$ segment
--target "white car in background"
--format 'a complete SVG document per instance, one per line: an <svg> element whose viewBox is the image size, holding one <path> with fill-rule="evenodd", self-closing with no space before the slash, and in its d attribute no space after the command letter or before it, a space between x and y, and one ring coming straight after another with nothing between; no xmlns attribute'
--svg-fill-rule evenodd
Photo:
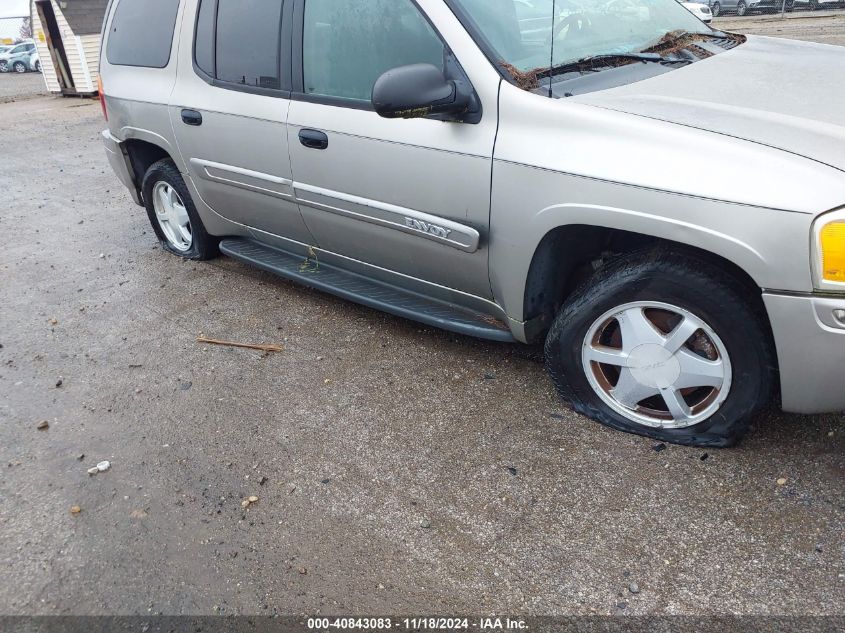
<svg viewBox="0 0 845 633"><path fill-rule="evenodd" d="M704 22L706 23L710 23L713 17L710 7L708 5L696 2L682 2L679 0L680 5L681 4L694 15Z"/></svg>

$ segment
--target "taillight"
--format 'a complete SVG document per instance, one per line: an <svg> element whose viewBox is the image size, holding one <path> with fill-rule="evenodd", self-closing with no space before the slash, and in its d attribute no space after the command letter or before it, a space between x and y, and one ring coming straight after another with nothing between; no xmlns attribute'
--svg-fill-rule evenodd
<svg viewBox="0 0 845 633"><path fill-rule="evenodd" d="M99 99L101 104L103 115L106 121L108 121L108 115L106 105L106 97L103 88L102 76L98 76L98 80L97 81L98 85L98 89Z"/></svg>

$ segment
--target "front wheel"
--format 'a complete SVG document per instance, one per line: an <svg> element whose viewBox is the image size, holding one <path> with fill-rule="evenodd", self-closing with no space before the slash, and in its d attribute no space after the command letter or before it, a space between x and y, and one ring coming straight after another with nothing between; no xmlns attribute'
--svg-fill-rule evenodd
<svg viewBox="0 0 845 633"><path fill-rule="evenodd" d="M719 17L721 13L721 6L719 2L717 2L712 5L711 10L713 17Z"/></svg>
<svg viewBox="0 0 845 633"><path fill-rule="evenodd" d="M742 17L746 15L747 13L747 6L744 1L740 1L737 6L737 15Z"/></svg>
<svg viewBox="0 0 845 633"><path fill-rule="evenodd" d="M774 367L770 337L759 316L746 300L747 290L710 263L675 254L643 253L607 265L574 292L554 322L546 342L546 365L561 396L572 403L577 411L615 429L680 444L700 446L731 446L745 434L753 413L770 401Z"/></svg>
<svg viewBox="0 0 845 633"><path fill-rule="evenodd" d="M24 73L28 70L27 69L26 65L22 62L15 62L13 66L13 70L17 73Z"/></svg>

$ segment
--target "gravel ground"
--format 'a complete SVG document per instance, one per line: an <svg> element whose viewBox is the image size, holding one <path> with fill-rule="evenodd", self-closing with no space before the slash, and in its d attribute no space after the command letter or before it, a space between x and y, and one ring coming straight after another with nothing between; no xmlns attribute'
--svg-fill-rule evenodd
<svg viewBox="0 0 845 633"><path fill-rule="evenodd" d="M842 614L845 595L845 420L840 416L795 417L772 412L758 416L751 435L739 448L713 452L670 446L658 452L651 441L606 430L560 406L535 350L476 341L425 328L287 283L230 260L185 264L157 247L143 210L134 206L107 166L97 135L104 124L96 102L39 97L0 107L10 125L0 129L0 141L7 150L1 182L0 226L7 243L0 256L0 614L520 613L525 614ZM199 333L239 341L285 344L285 352L272 354L199 345ZM101 460L111 460L111 470L91 477L85 471ZM241 501L252 494L260 499L245 510Z"/></svg>
<svg viewBox="0 0 845 633"><path fill-rule="evenodd" d="M21 74L15 73L6 73L0 74L0 104L14 101L30 99L38 96L42 96L47 93L46 87L42 75L34 72Z"/></svg>

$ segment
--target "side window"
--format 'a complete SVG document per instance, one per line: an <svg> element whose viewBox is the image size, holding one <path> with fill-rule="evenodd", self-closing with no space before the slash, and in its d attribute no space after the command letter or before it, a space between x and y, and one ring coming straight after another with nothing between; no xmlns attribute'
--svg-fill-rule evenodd
<svg viewBox="0 0 845 633"><path fill-rule="evenodd" d="M280 51L282 0L202 0L197 17L194 54L197 67L209 76L220 81L251 87L277 90L281 88L280 69Z"/></svg>
<svg viewBox="0 0 845 633"><path fill-rule="evenodd" d="M417 63L430 63L442 69L444 62L444 44L412 0L306 0L304 19L303 46L303 69L304 91L308 94L350 99L369 102L373 87L381 74L395 67Z"/></svg>
<svg viewBox="0 0 845 633"><path fill-rule="evenodd" d="M195 61L198 67L209 76L215 77L214 48L216 10L217 6L216 0L202 0L198 13L195 37Z"/></svg>
<svg viewBox="0 0 845 633"><path fill-rule="evenodd" d="M107 59L110 64L117 65L163 68L167 66L169 62L179 4L179 0L119 0L110 27L107 48Z"/></svg>

